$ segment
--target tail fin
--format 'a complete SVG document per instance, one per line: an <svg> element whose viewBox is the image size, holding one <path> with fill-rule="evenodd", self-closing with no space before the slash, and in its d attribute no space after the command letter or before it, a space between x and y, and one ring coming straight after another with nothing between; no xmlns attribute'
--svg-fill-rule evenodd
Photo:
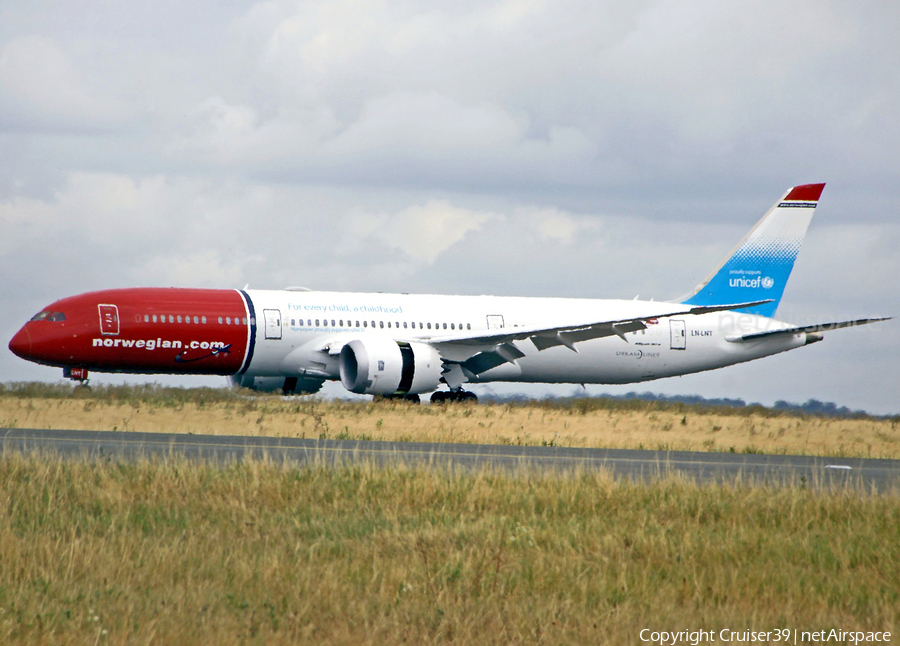
<svg viewBox="0 0 900 646"><path fill-rule="evenodd" d="M772 302L747 308L747 312L769 317L774 316L812 216L825 183L794 186L770 209L712 274L681 302L687 304L704 306L767 300Z"/></svg>

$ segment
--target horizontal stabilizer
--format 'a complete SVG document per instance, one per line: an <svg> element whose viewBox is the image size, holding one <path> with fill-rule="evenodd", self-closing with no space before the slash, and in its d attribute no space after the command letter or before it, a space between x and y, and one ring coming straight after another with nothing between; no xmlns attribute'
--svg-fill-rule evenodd
<svg viewBox="0 0 900 646"><path fill-rule="evenodd" d="M875 318L865 318L848 321L825 323L799 327L791 327L782 329L760 332L751 333L727 338L728 341L735 342L742 342L775 336L784 335L792 335L804 333L819 333L844 328L858 326L876 322L889 320L893 317L877 317Z"/></svg>

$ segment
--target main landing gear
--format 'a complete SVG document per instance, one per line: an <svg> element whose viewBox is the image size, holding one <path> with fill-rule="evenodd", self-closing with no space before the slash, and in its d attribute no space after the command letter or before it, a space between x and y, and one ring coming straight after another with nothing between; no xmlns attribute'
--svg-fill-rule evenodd
<svg viewBox="0 0 900 646"><path fill-rule="evenodd" d="M477 403L477 397L474 393L467 391L460 390L458 391L437 391L433 393L430 399L432 404L440 404L454 402L464 402Z"/></svg>

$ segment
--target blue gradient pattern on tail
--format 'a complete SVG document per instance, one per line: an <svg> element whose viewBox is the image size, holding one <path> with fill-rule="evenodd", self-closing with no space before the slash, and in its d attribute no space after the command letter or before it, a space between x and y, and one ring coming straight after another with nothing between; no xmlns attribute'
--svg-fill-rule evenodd
<svg viewBox="0 0 900 646"><path fill-rule="evenodd" d="M749 313L773 318L778 307L824 184L811 184L792 188L775 204L720 265L683 303L704 306L767 300L771 302L742 310Z"/></svg>

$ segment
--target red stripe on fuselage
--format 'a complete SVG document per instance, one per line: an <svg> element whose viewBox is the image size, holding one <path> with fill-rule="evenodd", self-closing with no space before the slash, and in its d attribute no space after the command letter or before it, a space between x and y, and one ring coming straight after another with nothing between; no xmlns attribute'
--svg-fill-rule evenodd
<svg viewBox="0 0 900 646"><path fill-rule="evenodd" d="M61 312L66 316L62 321L41 320L29 322L22 328L30 340L28 355L20 354L24 358L47 365L80 367L107 372L201 374L231 375L239 371L246 355L249 336L249 316L242 296L235 290L168 288L134 288L92 292L60 300L47 307L46 311ZM115 306L118 312L118 335L101 331L100 304ZM103 309L108 318L108 308Z"/></svg>

